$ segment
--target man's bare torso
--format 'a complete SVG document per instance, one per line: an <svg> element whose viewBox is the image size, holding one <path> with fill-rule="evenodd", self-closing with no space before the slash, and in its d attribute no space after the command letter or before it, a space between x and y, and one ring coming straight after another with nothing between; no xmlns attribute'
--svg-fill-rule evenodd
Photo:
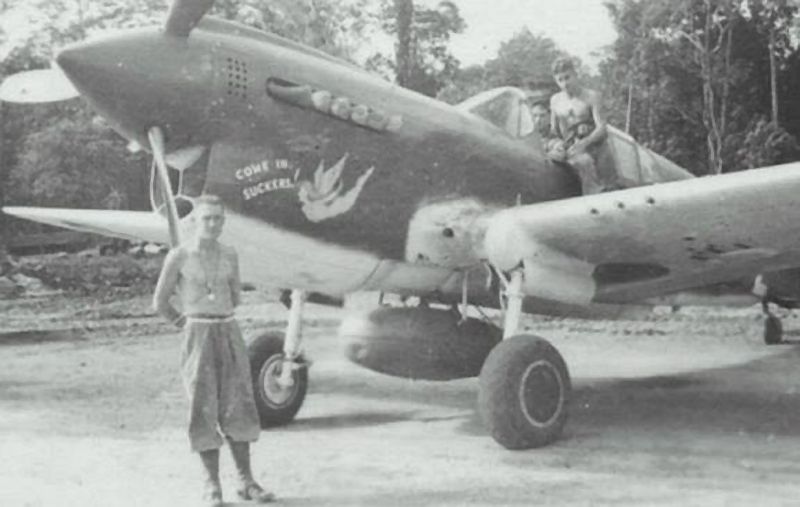
<svg viewBox="0 0 800 507"><path fill-rule="evenodd" d="M590 89L582 88L580 92L576 95L571 96L562 91L554 95L551 99L551 109L553 116L555 122L553 126L556 134L564 140L568 139L576 134L575 129L581 124L591 125L587 133L592 132L594 123L593 107L599 99L598 93Z"/></svg>
<svg viewBox="0 0 800 507"><path fill-rule="evenodd" d="M204 314L220 315L233 313L236 302L233 294L237 265L235 249L219 243L216 249L210 252L204 252L189 246L181 247L180 253L178 286L184 313L191 315Z"/></svg>

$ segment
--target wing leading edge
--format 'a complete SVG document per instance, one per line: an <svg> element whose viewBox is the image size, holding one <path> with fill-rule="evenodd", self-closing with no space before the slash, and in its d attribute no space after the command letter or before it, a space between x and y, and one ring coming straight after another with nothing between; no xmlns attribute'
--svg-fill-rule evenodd
<svg viewBox="0 0 800 507"><path fill-rule="evenodd" d="M30 207L11 207L2 207L3 212L9 215L55 226L74 230L133 240L140 240L157 243L168 243L168 224L164 217L154 212L138 211L103 210L54 208Z"/></svg>
<svg viewBox="0 0 800 507"><path fill-rule="evenodd" d="M780 166L661 184L601 194L535 204L500 211L488 219L484 245L486 258L501 270L509 270L521 265L525 268L525 294L562 302L584 304L591 302L615 303L640 301L645 298L755 275L763 271L800 265L800 236L797 229L800 216L800 162Z"/></svg>

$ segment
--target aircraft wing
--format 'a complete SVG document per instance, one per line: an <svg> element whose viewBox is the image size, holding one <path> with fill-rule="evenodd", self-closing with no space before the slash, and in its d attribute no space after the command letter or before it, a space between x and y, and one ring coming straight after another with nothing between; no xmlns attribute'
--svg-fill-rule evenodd
<svg viewBox="0 0 800 507"><path fill-rule="evenodd" d="M615 303L632 302L685 289L754 276L760 272L800 265L800 162L785 165L715 176L699 178L523 206L502 210L487 219L483 244L485 257L499 269L506 271L522 265L525 272L523 289L527 295L568 303Z"/></svg>
<svg viewBox="0 0 800 507"><path fill-rule="evenodd" d="M169 232L166 218L154 212L140 211L78 209L9 206L1 208L3 212L9 215L51 225L83 232L87 232L133 240L139 240L165 244L169 242Z"/></svg>

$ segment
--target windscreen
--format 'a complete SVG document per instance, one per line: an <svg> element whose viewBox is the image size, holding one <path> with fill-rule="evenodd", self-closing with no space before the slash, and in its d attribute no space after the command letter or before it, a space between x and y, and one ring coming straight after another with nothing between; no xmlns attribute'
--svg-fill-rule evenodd
<svg viewBox="0 0 800 507"><path fill-rule="evenodd" d="M514 138L525 137L533 131L533 120L526 99L525 93L521 89L510 87L503 87L483 92L461 103L458 107L483 118L505 131Z"/></svg>

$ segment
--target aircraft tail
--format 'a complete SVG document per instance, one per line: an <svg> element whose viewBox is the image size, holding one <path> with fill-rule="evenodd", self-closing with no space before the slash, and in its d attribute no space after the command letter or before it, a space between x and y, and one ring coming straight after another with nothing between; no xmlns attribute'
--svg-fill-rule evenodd
<svg viewBox="0 0 800 507"><path fill-rule="evenodd" d="M103 210L8 206L1 209L8 215L73 230L132 240L169 244L169 230L166 218L154 212L141 211Z"/></svg>

